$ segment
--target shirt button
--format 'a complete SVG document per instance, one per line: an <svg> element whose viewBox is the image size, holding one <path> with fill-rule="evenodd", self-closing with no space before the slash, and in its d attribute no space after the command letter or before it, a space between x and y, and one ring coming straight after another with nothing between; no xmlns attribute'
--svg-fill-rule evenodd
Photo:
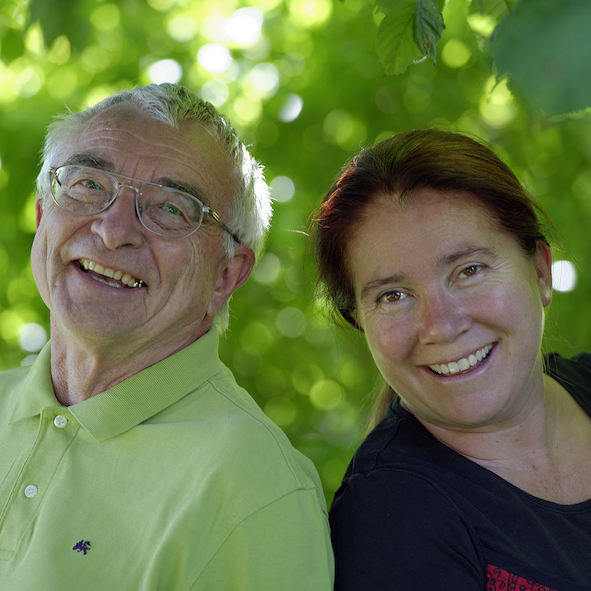
<svg viewBox="0 0 591 591"><path fill-rule="evenodd" d="M58 428L63 428L67 425L68 421L67 418L61 415L57 415L54 420L54 425Z"/></svg>
<svg viewBox="0 0 591 591"><path fill-rule="evenodd" d="M25 488L24 493L27 498L31 498L35 497L38 492L38 488L34 485L29 485Z"/></svg>

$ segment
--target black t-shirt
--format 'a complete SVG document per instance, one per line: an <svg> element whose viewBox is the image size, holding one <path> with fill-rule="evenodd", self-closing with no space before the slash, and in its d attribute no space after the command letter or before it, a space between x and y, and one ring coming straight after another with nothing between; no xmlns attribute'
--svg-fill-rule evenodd
<svg viewBox="0 0 591 591"><path fill-rule="evenodd" d="M336 561L336 591L491 591L495 590L580 591L591 589L591 499L574 505L559 505L530 495L442 444L395 400L384 419L369 435L356 453L333 502L330 517ZM556 379L591 416L591 354L582 354L569 360L552 353L547 358L547 373Z"/></svg>

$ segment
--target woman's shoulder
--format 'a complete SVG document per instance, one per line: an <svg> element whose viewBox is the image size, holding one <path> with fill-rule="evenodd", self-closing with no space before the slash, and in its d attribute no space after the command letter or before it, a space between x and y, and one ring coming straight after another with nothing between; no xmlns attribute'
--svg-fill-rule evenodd
<svg viewBox="0 0 591 591"><path fill-rule="evenodd" d="M457 457L456 453L436 439L413 415L401 406L399 399L395 399L391 403L385 416L367 436L354 455L351 465L352 473L365 473L381 469L399 466L409 468L416 463L425 463L438 465L450 463Z"/></svg>
<svg viewBox="0 0 591 591"><path fill-rule="evenodd" d="M581 352L569 358L563 356L556 352L551 352L545 355L545 360L547 373L553 374L568 373L580 374L588 379L591 375L591 352Z"/></svg>
<svg viewBox="0 0 591 591"><path fill-rule="evenodd" d="M591 353L585 352L580 353L570 358L566 358L557 353L553 352L545 355L545 369L546 373L562 385L585 410L591 416Z"/></svg>

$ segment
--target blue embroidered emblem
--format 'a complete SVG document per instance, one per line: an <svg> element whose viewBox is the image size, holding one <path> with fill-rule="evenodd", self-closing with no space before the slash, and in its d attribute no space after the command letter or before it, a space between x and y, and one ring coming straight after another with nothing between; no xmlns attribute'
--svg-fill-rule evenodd
<svg viewBox="0 0 591 591"><path fill-rule="evenodd" d="M83 552L85 556L90 549L91 545L90 541L81 540L71 549L79 552Z"/></svg>

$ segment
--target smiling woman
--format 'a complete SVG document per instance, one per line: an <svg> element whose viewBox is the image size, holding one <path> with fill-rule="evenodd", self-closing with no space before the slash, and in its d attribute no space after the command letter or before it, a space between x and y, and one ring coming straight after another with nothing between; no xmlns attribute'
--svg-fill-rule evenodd
<svg viewBox="0 0 591 591"><path fill-rule="evenodd" d="M467 136L434 130L402 133L360 153L349 162L327 194L317 216L316 243L318 265L325 293L341 315L364 333L373 358L387 385L376 412L380 420L357 452L333 501L331 521L337 568L336 590L428 589L473 591L499 588L499 584L519 583L521 589L584 589L591 577L588 551L591 522L591 465L587 451L591 442L591 355L582 354L572 359L541 355L545 308L551 302L551 250L538 217L551 224L506 165L491 150Z"/></svg>

